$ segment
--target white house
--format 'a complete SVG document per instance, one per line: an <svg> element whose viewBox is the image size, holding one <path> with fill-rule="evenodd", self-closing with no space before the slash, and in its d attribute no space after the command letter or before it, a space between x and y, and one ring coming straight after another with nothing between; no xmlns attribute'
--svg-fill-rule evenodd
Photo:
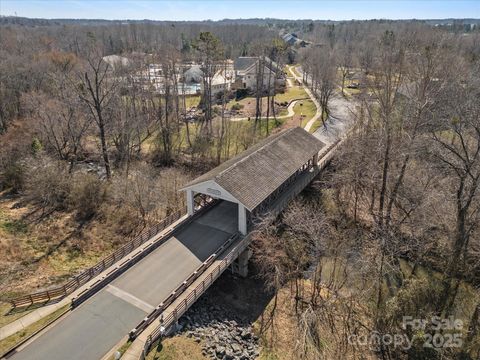
<svg viewBox="0 0 480 360"><path fill-rule="evenodd" d="M109 55L103 57L102 60L114 69L118 69L122 67L126 67L130 65L132 63L131 62L128 58L117 55Z"/></svg>
<svg viewBox="0 0 480 360"><path fill-rule="evenodd" d="M272 88L274 85L285 81L284 79L283 72L278 65L267 57L240 57L235 60L234 68L235 70L235 86L238 90L239 88L254 90L257 88L257 83L264 89ZM257 82L257 79L258 74L263 74L263 78Z"/></svg>

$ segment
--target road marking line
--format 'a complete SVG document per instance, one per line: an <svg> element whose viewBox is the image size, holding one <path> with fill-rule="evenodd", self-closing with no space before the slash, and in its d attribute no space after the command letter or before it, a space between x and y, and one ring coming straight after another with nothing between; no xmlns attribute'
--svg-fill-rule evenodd
<svg viewBox="0 0 480 360"><path fill-rule="evenodd" d="M131 294L110 284L106 286L106 291L107 291L113 295L123 300L148 313L149 313L156 308L155 307L134 296Z"/></svg>

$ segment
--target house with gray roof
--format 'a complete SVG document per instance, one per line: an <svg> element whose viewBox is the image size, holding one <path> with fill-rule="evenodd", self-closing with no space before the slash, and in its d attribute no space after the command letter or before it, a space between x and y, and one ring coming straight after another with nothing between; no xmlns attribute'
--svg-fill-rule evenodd
<svg viewBox="0 0 480 360"><path fill-rule="evenodd" d="M203 72L200 65L193 65L183 73L183 81L187 84L199 84L202 82L203 76Z"/></svg>
<svg viewBox="0 0 480 360"><path fill-rule="evenodd" d="M263 90L286 83L285 82L284 74L279 65L267 57L240 57L234 60L235 80L235 89L248 89L256 91L257 89L257 83ZM261 76L260 80L257 76Z"/></svg>

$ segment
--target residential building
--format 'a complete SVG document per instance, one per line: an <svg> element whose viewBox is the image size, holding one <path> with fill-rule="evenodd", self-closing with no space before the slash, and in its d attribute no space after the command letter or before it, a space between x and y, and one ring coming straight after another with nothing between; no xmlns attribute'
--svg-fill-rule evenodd
<svg viewBox="0 0 480 360"><path fill-rule="evenodd" d="M235 60L234 68L235 70L235 89L243 89L256 90L258 85L262 86L262 91L285 83L284 73L276 63L267 57L240 57ZM262 78L258 79L259 74Z"/></svg>
<svg viewBox="0 0 480 360"><path fill-rule="evenodd" d="M106 63L114 70L118 70L118 69L123 67L124 68L130 65L132 63L131 62L128 58L117 55L109 55L103 57L102 60Z"/></svg>

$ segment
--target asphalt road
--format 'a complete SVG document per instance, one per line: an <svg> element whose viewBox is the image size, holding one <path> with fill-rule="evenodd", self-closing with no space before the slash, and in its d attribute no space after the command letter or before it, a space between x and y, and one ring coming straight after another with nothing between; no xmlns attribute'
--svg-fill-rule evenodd
<svg viewBox="0 0 480 360"><path fill-rule="evenodd" d="M339 95L334 95L330 101L330 109L331 113L325 124L319 127L313 134L314 136L327 145L329 145L337 140L344 135L353 124L353 116L351 111L352 103Z"/></svg>
<svg viewBox="0 0 480 360"><path fill-rule="evenodd" d="M223 243L237 230L237 204L222 202L188 226L92 297L19 352L9 359L18 360L98 360L113 347L155 307L162 301Z"/></svg>
<svg viewBox="0 0 480 360"><path fill-rule="evenodd" d="M329 102L330 111L330 115L323 126L321 126L312 134L325 144L329 145L333 143L346 133L353 123L353 114L352 109L354 105L349 101L339 94L334 94ZM320 105L311 92L308 86L304 86L305 89L314 102L317 107L317 113L305 126L305 131L310 131L310 129L321 115ZM302 70L298 68L296 69L302 76L297 76L290 67L289 70L296 80L301 81L303 76ZM307 82L311 83L311 77L307 77Z"/></svg>

